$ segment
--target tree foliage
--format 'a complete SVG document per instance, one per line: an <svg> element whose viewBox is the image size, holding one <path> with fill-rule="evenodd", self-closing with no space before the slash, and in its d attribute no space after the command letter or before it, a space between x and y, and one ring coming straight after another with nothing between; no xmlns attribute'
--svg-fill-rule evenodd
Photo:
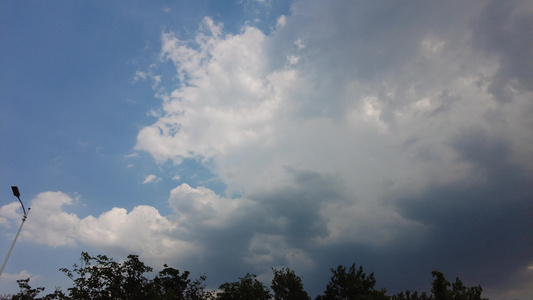
<svg viewBox="0 0 533 300"><path fill-rule="evenodd" d="M21 291L10 299L15 300L19 300L36 299L38 294L44 290L44 288L42 287L32 288L29 284L30 278L26 278L28 279L23 279L17 280L17 283Z"/></svg>
<svg viewBox="0 0 533 300"><path fill-rule="evenodd" d="M431 290L435 300L488 300L485 298L481 298L482 289L481 286L466 287L458 277L453 284L447 281L442 272L436 271L432 271L432 275L434 279Z"/></svg>
<svg viewBox="0 0 533 300"><path fill-rule="evenodd" d="M400 292L397 294L392 296L392 300L489 300L486 298L481 298L482 289L481 286L466 287L458 277L455 282L451 283L447 280L442 272L436 271L432 271L432 275L434 279L432 283L431 296L429 296L425 293L419 294L408 290L404 292Z"/></svg>
<svg viewBox="0 0 533 300"><path fill-rule="evenodd" d="M250 299L259 300L269 300L271 297L270 293L267 287L256 278L256 275L247 273L245 277L239 278L239 281L221 284L219 288L221 291L217 295L217 299L222 300L246 300Z"/></svg>
<svg viewBox="0 0 533 300"><path fill-rule="evenodd" d="M270 289L257 279L256 275L248 274L237 281L221 284L217 293L206 288L206 275L191 280L189 271L182 272L166 265L152 280L145 276L154 270L142 262L137 255L129 255L125 262L117 262L104 255L92 256L82 251L80 265L74 264L72 269L64 268L59 269L74 282L66 294L58 288L51 294L42 297L38 295L44 291L43 287L31 288L29 278L17 280L20 291L13 295L0 295L0 300L73 300L90 299L105 300L109 299L118 300L156 299L171 300L311 300L303 286L302 279L290 268L272 269L274 274ZM466 287L458 277L452 284L445 277L440 271L432 271L433 280L430 295L409 290L403 291L389 297L385 289L377 290L374 273L366 274L362 266L358 267L353 263L349 268L340 265L335 269L331 269L332 274L323 295L316 296L315 300L489 300L481 297L482 291L481 286Z"/></svg>
<svg viewBox="0 0 533 300"><path fill-rule="evenodd" d="M143 274L152 271L152 268L147 266L139 260L137 255L129 255L127 262L119 263L104 255L91 256L86 252L82 252L81 266L74 265L72 270L65 268L59 269L74 281L74 286L68 289L70 296L74 299L129 299L136 300L147 299L149 292L147 288L147 279Z"/></svg>
<svg viewBox="0 0 533 300"><path fill-rule="evenodd" d="M81 266L74 265L72 270L65 268L59 269L74 281L74 286L68 289L70 299L126 299L130 300L155 299L200 300L206 300L211 299L211 292L205 290L205 275L195 280L188 279L190 273L186 271L180 274L179 270L164 265L164 269L152 280L148 279L144 274L153 270L140 261L137 255L129 255L125 262L119 263L104 255L90 256L87 252L82 252Z"/></svg>
<svg viewBox="0 0 533 300"><path fill-rule="evenodd" d="M420 294L416 291L407 290L404 292L402 291L397 294L392 296L391 299L394 300L430 300L434 299L432 297L427 295L425 291Z"/></svg>
<svg viewBox="0 0 533 300"><path fill-rule="evenodd" d="M354 263L348 270L345 266L339 265L336 270L331 268L332 276L326 288L324 295L317 297L317 299L326 300L357 300L361 299L365 300L382 299L389 299L386 295L386 290L377 290L374 288L376 281L374 277L374 273L366 274L361 265L358 269Z"/></svg>
<svg viewBox="0 0 533 300"><path fill-rule="evenodd" d="M279 270L275 269L272 269L274 273L274 277L272 281L271 288L273 292L274 300L306 300L311 299L306 292L303 287L302 281L300 277L296 275L294 271L288 268L284 268Z"/></svg>
<svg viewBox="0 0 533 300"><path fill-rule="evenodd" d="M23 279L16 280L20 290L17 294L10 296L0 296L0 300L48 300L61 299L65 299L65 295L63 293L60 289L56 289L54 293L47 295L43 297L37 297L39 293L40 293L46 289L43 287L32 288L29 284L31 278L27 278Z"/></svg>
<svg viewBox="0 0 533 300"><path fill-rule="evenodd" d="M213 293L206 290L205 285L206 276L204 275L195 280L189 279L190 271L184 271L181 275L179 270L169 267L165 264L163 269L154 279L151 285L152 292L152 296L158 299L193 300L207 300L213 298Z"/></svg>

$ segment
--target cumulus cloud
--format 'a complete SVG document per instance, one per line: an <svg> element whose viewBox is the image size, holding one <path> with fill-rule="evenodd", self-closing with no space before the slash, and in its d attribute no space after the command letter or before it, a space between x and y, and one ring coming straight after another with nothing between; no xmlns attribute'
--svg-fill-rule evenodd
<svg viewBox="0 0 533 300"><path fill-rule="evenodd" d="M246 199L230 199L219 196L209 189L204 187L193 188L184 183L172 190L169 200L170 205L176 214L180 216L180 220L186 222L191 226L203 226L217 228L223 227L233 213L241 209L246 205Z"/></svg>
<svg viewBox="0 0 533 300"><path fill-rule="evenodd" d="M272 80L277 82L290 78L291 74L283 72L266 75L266 66L261 51L265 35L254 27L247 27L241 35L229 35L222 39L219 37L222 27L216 24L211 19L205 18L204 29L198 36L196 41L200 49L196 50L170 33L163 34L163 49L162 56L176 65L178 69L178 75L182 80L189 78L182 88L164 96L165 103L163 108L166 114L155 125L141 129L135 149L149 151L160 161L171 159L179 163L183 158L199 157L207 159L218 153L231 153L233 148L244 146L264 135L270 129L266 126L273 118L273 114L278 110L279 99L276 95L281 85L272 85Z"/></svg>
<svg viewBox="0 0 533 300"><path fill-rule="evenodd" d="M114 208L97 216L89 216L82 218L75 214L66 212L67 208L77 200L62 192L43 192L31 201L32 208L21 234L21 240L31 241L39 244L43 244L53 247L87 245L114 253L119 252L140 254L147 259L154 260L161 264L167 260L186 257L192 253L199 253L199 248L192 241L188 241L186 233L178 221L173 221L166 217L161 216L155 208L150 206L136 206L129 212L123 208ZM19 216L12 214L9 209L18 203L14 202L0 207L0 217L14 222Z"/></svg>
<svg viewBox="0 0 533 300"><path fill-rule="evenodd" d="M36 198L31 201L31 205L32 209L27 222L22 233L22 238L33 241L37 243L49 245L53 247L64 246L74 246L76 243L76 230L80 220L77 215L63 211L63 207L72 204L76 200L64 193L60 192L45 192L39 194Z"/></svg>
<svg viewBox="0 0 533 300"><path fill-rule="evenodd" d="M171 32L163 33L161 57L175 65L180 84L161 97L163 113L154 124L139 131L136 149L149 152L159 162L170 160L178 164L185 159L196 158L209 163L211 170L228 186L227 195L244 192L242 197L230 200L207 191L182 185L171 192L181 196L181 202L170 201L185 214L193 213L202 220L224 223L214 212L219 210L230 215L231 206L216 207L216 203L237 203L246 199L248 212L259 214L242 238L248 240L249 260L267 261L276 255L259 241L265 239L283 248L303 251L302 260L306 261L305 250L360 245L409 253L418 247L430 247L436 224L427 221L444 220L438 226L444 236L456 229L471 231L475 224L465 221L453 227L446 225L447 212L456 202L441 197L454 190L454 199L462 199L461 211L450 210L460 219L478 204L481 211L496 209L510 198L522 209L528 191L523 183L531 183L532 120L531 83L524 54L517 53L531 48L531 38L515 38L513 43L500 43L510 36L531 37L531 6L517 2L460 4L454 3L329 3L296 1L291 15L279 17L277 29L267 36L256 28L246 26L237 34L224 34L222 25L207 17L195 41L182 41ZM532 239L531 235L519 236L502 220L501 229L513 240ZM515 256L516 268L525 267L531 257L521 252ZM485 203L469 194L494 190ZM514 223L527 225L526 216L520 213ZM522 190L521 194L503 194L507 187ZM273 253L270 258L253 253ZM515 208L507 207L504 211L511 214ZM494 181L508 184L488 185Z"/></svg>
<svg viewBox="0 0 533 300"><path fill-rule="evenodd" d="M9 227L10 225L9 219L17 219L22 218L23 214L22 210L19 203L17 202L13 202L11 203L0 207L0 223L2 226Z"/></svg>
<svg viewBox="0 0 533 300"><path fill-rule="evenodd" d="M116 208L104 213L98 217L89 216L80 221L77 232L78 239L84 243L100 249L109 249L120 247L132 253L138 253L151 260L157 259L158 261L163 262L170 259L183 258L192 253L198 251L198 247L192 243L183 239L182 230L179 225L160 215L158 211L153 207L149 206L138 206L128 213L124 208Z"/></svg>

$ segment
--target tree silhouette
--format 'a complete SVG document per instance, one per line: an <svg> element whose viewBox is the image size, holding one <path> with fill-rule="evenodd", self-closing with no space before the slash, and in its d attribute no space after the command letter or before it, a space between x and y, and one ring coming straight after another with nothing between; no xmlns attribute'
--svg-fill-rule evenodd
<svg viewBox="0 0 533 300"><path fill-rule="evenodd" d="M74 282L67 295L57 288L54 293L41 297L37 296L44 291L43 287L31 288L29 278L17 280L20 291L13 295L0 295L0 300L79 300L86 299L105 300L109 299L118 300L162 299L167 300L311 300L303 286L301 278L290 268L272 269L274 276L271 283L272 292L252 274L248 273L237 281L221 284L218 293L206 289L206 275L193 280L189 278L189 271L182 272L166 265L152 280L144 275L154 270L142 262L137 255L129 255L127 260L119 263L104 255L91 256L86 252L82 252L80 266L74 264L72 269L64 268L59 269ZM481 297L482 290L481 286L466 287L458 277L452 284L447 280L442 272L436 270L431 273L434 278L431 287L431 295L409 290L390 296L386 295L386 289L376 290L374 273L366 274L361 266L357 268L354 263L348 268L340 265L335 269L331 269L332 274L323 295L318 295L314 300L489 300Z"/></svg>
<svg viewBox="0 0 533 300"><path fill-rule="evenodd" d="M269 300L271 297L267 287L262 284L261 282L256 279L256 275L251 274L247 273L245 277L241 278L239 277L240 281L222 284L219 288L222 292L217 293L217 299L222 300Z"/></svg>
<svg viewBox="0 0 533 300"><path fill-rule="evenodd" d="M394 300L430 300L434 299L430 296L429 296L424 292L423 291L420 295L417 291L406 290L405 292L400 292L397 294L392 296L391 299Z"/></svg>
<svg viewBox="0 0 533 300"><path fill-rule="evenodd" d="M288 268L284 268L280 270L272 269L274 273L274 277L272 281L271 288L274 294L274 300L306 300L311 299L308 295L304 288L300 277L296 275L294 271Z"/></svg>
<svg viewBox="0 0 533 300"><path fill-rule="evenodd" d="M41 298L36 296L40 293L46 289L43 287L32 288L29 284L30 278L22 279L16 280L20 290L17 294L10 296L1 296L0 299L2 300L6 299L7 300L46 300L63 299L67 299L63 293L60 289L56 289L56 291Z"/></svg>
<svg viewBox="0 0 533 300"><path fill-rule="evenodd" d="M165 264L163 270L153 279L152 286L152 295L153 299L164 299L187 300L206 300L211 299L215 296L205 289L205 285L206 275L202 276L198 279L192 281L188 278L190 273L189 271L184 271L181 275L179 270L169 267Z"/></svg>
<svg viewBox="0 0 533 300"><path fill-rule="evenodd" d="M363 299L367 300L378 299L389 299L386 295L386 290L375 290L374 288L376 281L374 277L374 272L367 276L367 275L364 271L362 265L357 269L354 263L348 270L344 266L340 265L335 269L331 269L333 274L326 288L324 295L316 298L316 299L327 300L354 300Z"/></svg>
<svg viewBox="0 0 533 300"><path fill-rule="evenodd" d="M481 298L482 289L481 286L466 287L458 277L457 277L455 282L452 284L448 282L442 273L438 271L432 271L432 276L435 278L432 285L432 293L435 300L489 300L486 298ZM451 285L452 289L448 290Z"/></svg>
<svg viewBox="0 0 533 300"><path fill-rule="evenodd" d="M147 289L147 284L148 280L143 274L152 271L152 268L147 266L139 260L137 255L129 255L128 260L122 263L118 263L104 255L91 256L86 252L82 252L82 266L73 265L73 271L63 267L59 270L63 272L74 282L74 286L68 289L73 299L129 299L136 300L147 299L149 293Z"/></svg>

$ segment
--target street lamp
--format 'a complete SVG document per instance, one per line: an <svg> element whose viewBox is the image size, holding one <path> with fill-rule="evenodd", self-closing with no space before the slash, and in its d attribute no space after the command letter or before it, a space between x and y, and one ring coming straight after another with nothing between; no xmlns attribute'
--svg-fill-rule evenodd
<svg viewBox="0 0 533 300"><path fill-rule="evenodd" d="M0 277L2 273L9 257L12 251L18 237L21 231L23 225L26 220L28 215L20 198L20 193L17 186L12 186L13 195L18 199L22 207L24 215L23 214L22 222L14 239L8 252L6 257L0 270ZM28 214L29 212L31 208L28 208Z"/></svg>

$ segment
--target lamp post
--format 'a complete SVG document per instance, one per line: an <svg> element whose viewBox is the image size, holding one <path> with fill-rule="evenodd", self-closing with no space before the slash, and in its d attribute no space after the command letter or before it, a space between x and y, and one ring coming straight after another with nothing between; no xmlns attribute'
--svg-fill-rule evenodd
<svg viewBox="0 0 533 300"><path fill-rule="evenodd" d="M27 218L27 213L22 202L20 198L20 193L17 186L12 186L13 195L18 199L22 207L24 215L23 214L22 222L14 239L8 252L6 257L0 270L0 277L3 272L4 268L11 253L13 249L17 239L21 231L23 225ZM29 212L31 208L28 208L28 214Z"/></svg>

